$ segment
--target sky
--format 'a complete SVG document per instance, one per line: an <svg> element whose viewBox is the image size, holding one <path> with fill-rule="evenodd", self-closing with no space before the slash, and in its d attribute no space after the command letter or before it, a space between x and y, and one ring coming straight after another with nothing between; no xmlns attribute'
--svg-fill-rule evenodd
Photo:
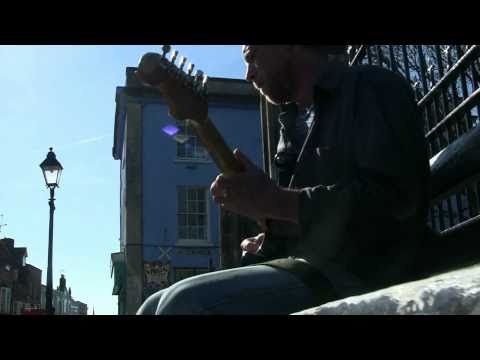
<svg viewBox="0 0 480 360"><path fill-rule="evenodd" d="M55 207L53 249L53 284L56 289L61 273L65 274L67 287L71 287L73 299L87 303L89 315L95 309L95 315L117 315L117 296L112 296L113 280L110 273L110 253L119 251L119 165L112 155L115 103L115 87L125 85L125 67L137 65L142 54L149 51L160 52L161 46L24 46L0 46L0 175L0 213L6 226L1 228L0 238L9 237L15 239L15 247L27 247L28 253L27 263L42 269L42 283L46 284L49 212L48 202L49 194L39 165L45 158L51 146L64 169L59 187L55 193ZM179 57L184 55L210 77L243 78L245 70L239 45L173 45L179 52Z"/></svg>

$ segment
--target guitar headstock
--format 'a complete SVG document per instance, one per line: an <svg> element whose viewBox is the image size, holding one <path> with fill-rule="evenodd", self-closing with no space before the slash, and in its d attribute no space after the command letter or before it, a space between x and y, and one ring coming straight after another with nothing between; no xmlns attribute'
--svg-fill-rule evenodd
<svg viewBox="0 0 480 360"><path fill-rule="evenodd" d="M146 86L154 87L159 89L167 102L172 116L179 120L193 120L199 123L206 120L208 113L207 96L208 95L207 86L208 78L200 69L193 75L195 65L190 62L185 72L184 70L187 60L183 55L177 63L177 59L179 54L177 50L171 52L171 46L165 44L162 48L162 54L152 52L144 54L140 60L136 74L137 78Z"/></svg>

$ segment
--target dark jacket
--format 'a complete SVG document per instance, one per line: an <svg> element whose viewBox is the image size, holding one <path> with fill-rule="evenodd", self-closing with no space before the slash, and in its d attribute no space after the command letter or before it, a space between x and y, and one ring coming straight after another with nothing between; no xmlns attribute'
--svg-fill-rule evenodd
<svg viewBox="0 0 480 360"><path fill-rule="evenodd" d="M316 276L326 276L333 285L340 297L373 290L400 282L408 277L414 263L418 247L424 236L428 204L428 187L430 172L423 126L411 88L401 76L382 68L370 66L346 66L330 64L318 79L315 89L315 118L296 163L289 187L293 189L302 189L300 195L299 226L271 221L264 246L267 253L269 244L280 250L275 257L281 258L266 263L287 270L302 277L315 288ZM295 258L306 259L309 265L300 264Z"/></svg>

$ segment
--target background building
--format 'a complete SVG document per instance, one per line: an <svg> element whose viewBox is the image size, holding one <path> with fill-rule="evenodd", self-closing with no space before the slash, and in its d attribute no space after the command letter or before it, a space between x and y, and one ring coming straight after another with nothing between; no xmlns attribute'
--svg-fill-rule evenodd
<svg viewBox="0 0 480 360"><path fill-rule="evenodd" d="M55 311L55 315L87 315L88 308L87 305L79 301L75 301L72 296L72 292L71 288L67 288L65 275L61 273L61 276L59 280L59 284L56 289L53 289L52 297L53 305ZM41 284L41 309L46 309L46 286Z"/></svg>
<svg viewBox="0 0 480 360"><path fill-rule="evenodd" d="M27 247L14 247L14 239L8 238L0 239L0 313L9 314L21 314L24 309L29 308L39 308L41 299L41 277L42 271L34 266L27 264L26 260L28 256Z"/></svg>
<svg viewBox="0 0 480 360"><path fill-rule="evenodd" d="M161 96L157 91L140 86L133 75L134 68L127 68L126 87L117 87L113 155L114 159L120 160L120 252L111 255L114 284L113 294L119 296L119 314L134 314L145 298L154 292L187 277L215 270L223 266L220 262L221 214L209 195L209 187L219 171L191 129L177 122L168 115L168 109ZM242 80L209 78L209 111L210 117L232 150L238 146L258 167L263 168L259 97L250 84ZM174 125L181 129L186 141L182 143L179 137L171 134L168 126ZM237 231L237 248L240 242L240 237L253 234L241 234ZM243 226L247 232L251 227Z"/></svg>

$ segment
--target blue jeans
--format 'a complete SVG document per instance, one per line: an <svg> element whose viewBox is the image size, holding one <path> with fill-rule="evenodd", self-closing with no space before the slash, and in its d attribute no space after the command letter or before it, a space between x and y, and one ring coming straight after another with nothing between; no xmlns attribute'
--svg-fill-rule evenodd
<svg viewBox="0 0 480 360"><path fill-rule="evenodd" d="M283 270L264 265L256 265L224 270L200 275L185 279L150 296L138 310L137 315L196 315L219 314L225 315L256 314L289 314L309 308L317 305L311 290L293 275Z"/></svg>

